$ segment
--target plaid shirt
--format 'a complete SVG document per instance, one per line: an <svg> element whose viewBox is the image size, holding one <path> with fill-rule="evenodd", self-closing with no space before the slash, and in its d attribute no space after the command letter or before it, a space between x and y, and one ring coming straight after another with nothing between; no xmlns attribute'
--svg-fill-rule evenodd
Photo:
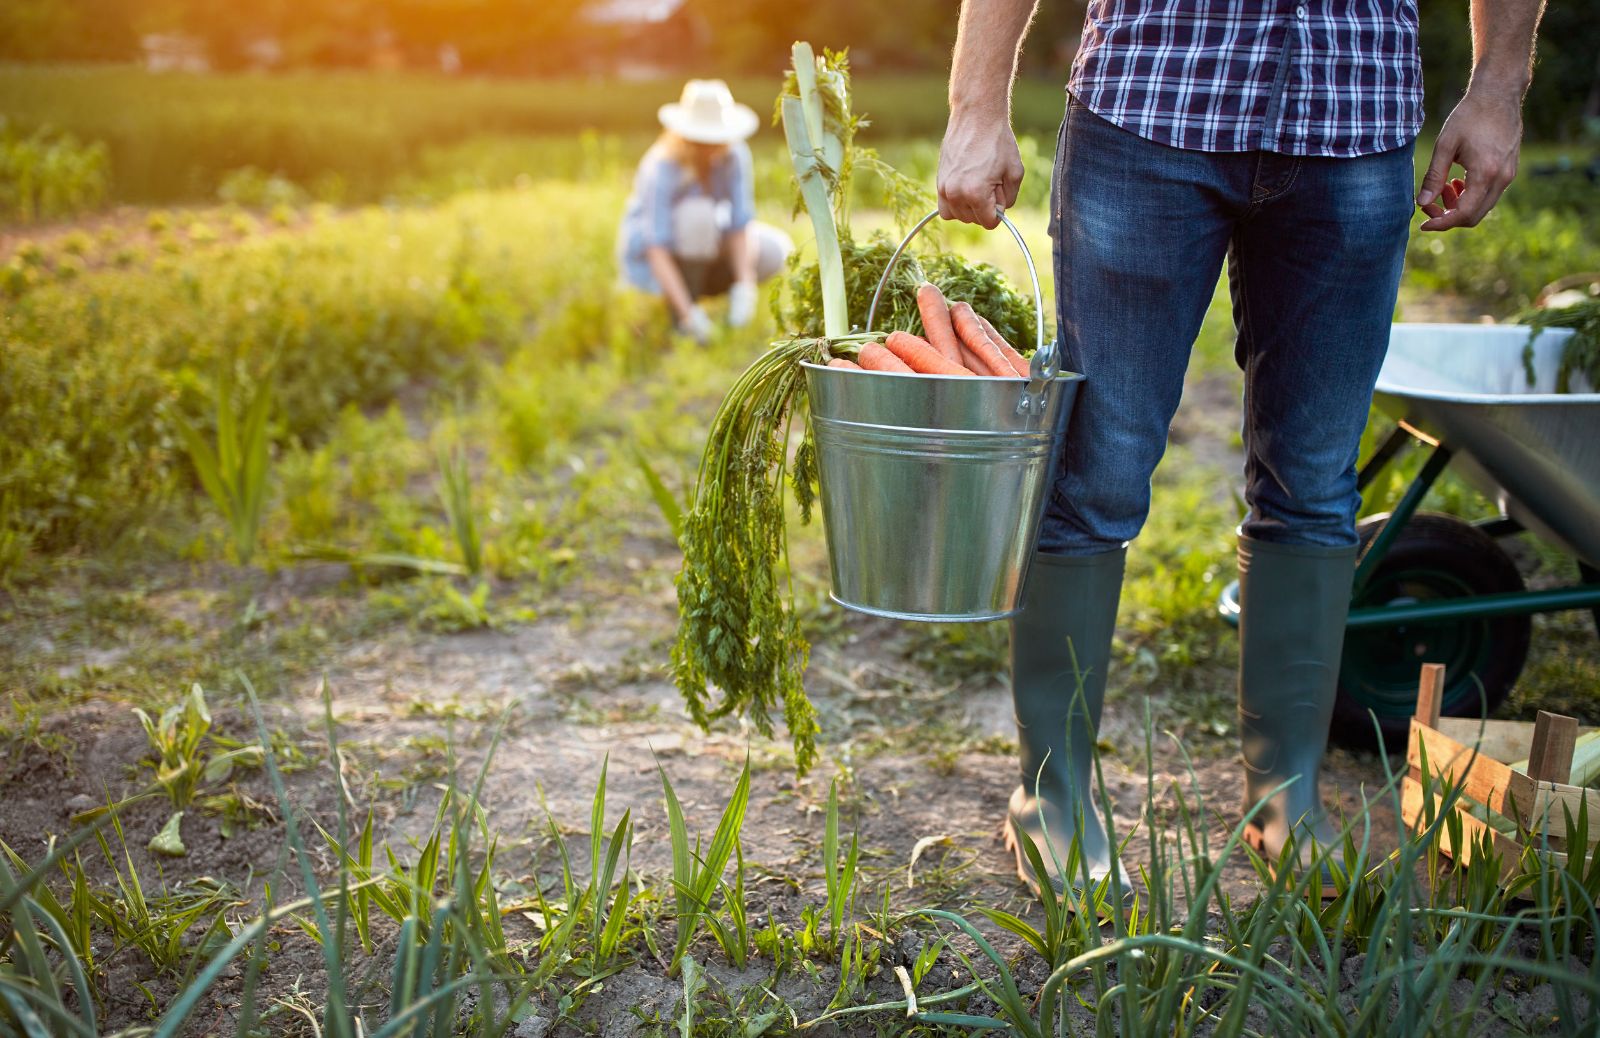
<svg viewBox="0 0 1600 1038"><path fill-rule="evenodd" d="M1292 155L1344 157L1382 152L1403 146L1415 138L1423 116L1416 0L1089 0L1082 42L1070 74L1068 91L1096 114L1147 139L1178 148L1215 152L1269 151Z"/></svg>

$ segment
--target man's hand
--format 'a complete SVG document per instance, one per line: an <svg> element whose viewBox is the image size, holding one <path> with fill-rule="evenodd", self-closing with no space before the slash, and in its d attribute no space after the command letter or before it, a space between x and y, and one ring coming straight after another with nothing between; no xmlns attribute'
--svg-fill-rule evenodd
<svg viewBox="0 0 1600 1038"><path fill-rule="evenodd" d="M941 149L937 179L939 208L941 217L977 224L992 230L999 222L998 211L1015 205L1024 172L1017 141L1005 113L1001 111L993 113L952 113Z"/></svg>
<svg viewBox="0 0 1600 1038"><path fill-rule="evenodd" d="M1457 227L1474 227L1488 214L1516 174L1522 129L1520 92L1496 92L1476 94L1470 89L1446 120L1435 143L1433 154L1416 201L1429 218L1419 226L1422 231L1442 231ZM1466 175L1452 180L1449 176L1452 165L1459 165Z"/></svg>
<svg viewBox="0 0 1600 1038"><path fill-rule="evenodd" d="M950 116L940 154L937 182L940 216L993 228L999 224L999 211L1015 204L1024 171L1017 142L1010 125L1010 96L1020 48L1038 0L963 0L950 80Z"/></svg>

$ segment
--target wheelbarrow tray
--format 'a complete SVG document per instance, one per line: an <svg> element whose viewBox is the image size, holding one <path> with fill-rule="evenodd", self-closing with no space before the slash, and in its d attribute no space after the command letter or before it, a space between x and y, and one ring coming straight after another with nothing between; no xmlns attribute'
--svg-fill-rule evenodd
<svg viewBox="0 0 1600 1038"><path fill-rule="evenodd" d="M1572 376L1571 393L1554 392L1561 354L1571 330L1547 329L1532 342L1532 383L1523 364L1530 331L1520 326L1415 323L1393 325L1388 354L1377 383L1375 401L1386 413L1453 451L1452 466L1500 506L1504 514L1591 565L1600 567L1600 394L1579 373Z"/></svg>

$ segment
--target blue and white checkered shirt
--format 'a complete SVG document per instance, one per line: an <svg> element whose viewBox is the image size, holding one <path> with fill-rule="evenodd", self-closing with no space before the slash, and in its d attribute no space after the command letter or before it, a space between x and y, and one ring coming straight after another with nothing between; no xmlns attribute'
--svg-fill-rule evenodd
<svg viewBox="0 0 1600 1038"><path fill-rule="evenodd" d="M1291 155L1345 157L1382 152L1406 145L1416 136L1422 120L1422 85L1416 0L1089 0L1082 42L1069 76L1068 91L1096 114L1147 139L1178 148L1215 152L1269 151Z"/></svg>

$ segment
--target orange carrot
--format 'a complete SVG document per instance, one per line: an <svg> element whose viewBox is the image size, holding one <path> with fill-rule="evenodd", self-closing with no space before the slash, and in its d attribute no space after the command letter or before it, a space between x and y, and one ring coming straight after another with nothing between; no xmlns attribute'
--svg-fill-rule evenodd
<svg viewBox="0 0 1600 1038"><path fill-rule="evenodd" d="M988 364L962 342L961 349L962 364L975 374L987 376L990 372Z"/></svg>
<svg viewBox="0 0 1600 1038"><path fill-rule="evenodd" d="M828 362L827 366L833 368L838 368L856 370L861 370L861 366L853 361L843 358L833 358Z"/></svg>
<svg viewBox="0 0 1600 1038"><path fill-rule="evenodd" d="M1011 364L1017 375L1025 377L1030 376L1030 365L1028 360L1022 357L1018 351L1009 344L986 317L974 311L980 323L990 338L1000 349L1002 353Z"/></svg>
<svg viewBox="0 0 1600 1038"><path fill-rule="evenodd" d="M986 366L980 374L1008 377L1016 377L1016 371L995 343L991 341L970 305L964 302L957 302L951 306L951 316L954 327L961 340Z"/></svg>
<svg viewBox="0 0 1600 1038"><path fill-rule="evenodd" d="M944 375L973 375L970 370L959 364L949 360L925 340L908 332L898 330L889 333L885 344L886 348L908 365L913 372Z"/></svg>
<svg viewBox="0 0 1600 1038"><path fill-rule="evenodd" d="M862 344L858 356L858 363L863 369L877 371L909 373L913 370L899 358L885 347L874 342Z"/></svg>
<svg viewBox="0 0 1600 1038"><path fill-rule="evenodd" d="M917 303L928 342L947 360L955 364L963 364L959 340L952 325L949 305L941 291L930 282L924 282L917 288Z"/></svg>

